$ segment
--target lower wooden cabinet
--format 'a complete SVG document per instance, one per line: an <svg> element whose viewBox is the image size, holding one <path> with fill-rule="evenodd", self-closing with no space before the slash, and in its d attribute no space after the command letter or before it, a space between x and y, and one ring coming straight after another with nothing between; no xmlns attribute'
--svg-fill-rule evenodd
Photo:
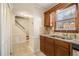
<svg viewBox="0 0 79 59"><path fill-rule="evenodd" d="M69 50L66 48L61 47L59 46L55 46L55 56L69 56L70 54L69 55Z"/></svg>
<svg viewBox="0 0 79 59"><path fill-rule="evenodd" d="M69 56L73 55L72 52L72 44L70 43L59 40L51 38L46 37L44 36L40 36L40 49L45 55L50 56Z"/></svg>
<svg viewBox="0 0 79 59"><path fill-rule="evenodd" d="M54 56L54 41L50 38L46 38L46 47L45 45L46 51L46 55L50 56Z"/></svg>
<svg viewBox="0 0 79 59"><path fill-rule="evenodd" d="M40 49L44 54L45 52L45 38L46 37L42 36L40 38Z"/></svg>
<svg viewBox="0 0 79 59"><path fill-rule="evenodd" d="M55 40L54 43L55 41L55 47L54 52L55 50L55 56L69 56L73 55L72 51L73 53L72 48L72 44L71 43L59 40Z"/></svg>
<svg viewBox="0 0 79 59"><path fill-rule="evenodd" d="M54 47L50 46L52 45L47 45L46 48L46 55L49 56L54 56Z"/></svg>
<svg viewBox="0 0 79 59"><path fill-rule="evenodd" d="M54 54L54 47L53 46L54 42L51 38L43 37L45 36L40 36L40 49L45 55L49 56L53 56ZM52 53L51 54L51 52L52 52Z"/></svg>

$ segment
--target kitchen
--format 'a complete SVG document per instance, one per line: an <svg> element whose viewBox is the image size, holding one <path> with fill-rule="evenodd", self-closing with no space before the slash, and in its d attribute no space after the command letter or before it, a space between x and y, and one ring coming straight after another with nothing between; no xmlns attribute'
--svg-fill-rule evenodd
<svg viewBox="0 0 79 59"><path fill-rule="evenodd" d="M40 48L42 52L46 55L51 56L76 56L74 55L79 56L79 39L78 34L79 36L78 32L79 34L79 20L78 18L79 12L78 8L79 10L78 4L73 3L71 4L67 4L62 3L58 4L50 9L44 13L44 32L41 34L40 39Z"/></svg>
<svg viewBox="0 0 79 59"><path fill-rule="evenodd" d="M0 41L1 45L0 43L1 50L0 48L0 55L5 56L79 56L79 17L78 19L79 13L79 4L77 3L10 3L12 4L7 3L6 5L6 3L2 4L4 3L0 4L1 12L0 12L1 17L1 21L0 21L2 25L0 25L1 31L0 29L1 33L0 34L2 38L0 39L3 41Z"/></svg>

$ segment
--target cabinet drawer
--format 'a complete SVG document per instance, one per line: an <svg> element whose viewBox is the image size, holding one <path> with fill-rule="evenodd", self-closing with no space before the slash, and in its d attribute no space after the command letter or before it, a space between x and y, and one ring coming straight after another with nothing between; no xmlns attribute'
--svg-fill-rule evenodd
<svg viewBox="0 0 79 59"><path fill-rule="evenodd" d="M55 46L55 56L69 56L70 55L69 50L69 49L58 46Z"/></svg>
<svg viewBox="0 0 79 59"><path fill-rule="evenodd" d="M49 44L54 45L54 40L50 38L46 38L46 42Z"/></svg>
<svg viewBox="0 0 79 59"><path fill-rule="evenodd" d="M65 48L69 48L69 45L71 45L67 42L62 41L58 40L55 40L55 45L57 45Z"/></svg>

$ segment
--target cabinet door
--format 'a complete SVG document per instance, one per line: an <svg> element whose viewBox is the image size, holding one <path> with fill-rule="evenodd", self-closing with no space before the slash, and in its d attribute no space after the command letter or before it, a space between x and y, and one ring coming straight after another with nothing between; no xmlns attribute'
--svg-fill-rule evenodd
<svg viewBox="0 0 79 59"><path fill-rule="evenodd" d="M46 55L49 56L54 56L54 40L50 38L46 38Z"/></svg>
<svg viewBox="0 0 79 59"><path fill-rule="evenodd" d="M46 55L49 56L54 56L54 47L52 45L48 44L46 46Z"/></svg>
<svg viewBox="0 0 79 59"><path fill-rule="evenodd" d="M59 46L55 46L55 56L69 56L69 50L66 48L61 47Z"/></svg>
<svg viewBox="0 0 79 59"><path fill-rule="evenodd" d="M50 26L50 14L48 12L44 14L44 25L46 26Z"/></svg>
<svg viewBox="0 0 79 59"><path fill-rule="evenodd" d="M41 52L45 53L45 37L41 36L40 37L40 48Z"/></svg>
<svg viewBox="0 0 79 59"><path fill-rule="evenodd" d="M50 13L50 26L55 26L55 20L56 14L55 13L57 12L54 12Z"/></svg>
<svg viewBox="0 0 79 59"><path fill-rule="evenodd" d="M44 15L44 25L47 26L55 26L55 14L56 16L55 12L49 13L50 12L46 12Z"/></svg>

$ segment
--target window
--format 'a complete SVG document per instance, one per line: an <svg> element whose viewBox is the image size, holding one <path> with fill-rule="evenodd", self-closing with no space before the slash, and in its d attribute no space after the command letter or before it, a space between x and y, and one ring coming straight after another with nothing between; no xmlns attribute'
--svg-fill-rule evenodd
<svg viewBox="0 0 79 59"><path fill-rule="evenodd" d="M69 7L61 10L57 10L56 13L56 30L76 30L75 24L75 20L77 16L77 10L76 5L73 5Z"/></svg>

